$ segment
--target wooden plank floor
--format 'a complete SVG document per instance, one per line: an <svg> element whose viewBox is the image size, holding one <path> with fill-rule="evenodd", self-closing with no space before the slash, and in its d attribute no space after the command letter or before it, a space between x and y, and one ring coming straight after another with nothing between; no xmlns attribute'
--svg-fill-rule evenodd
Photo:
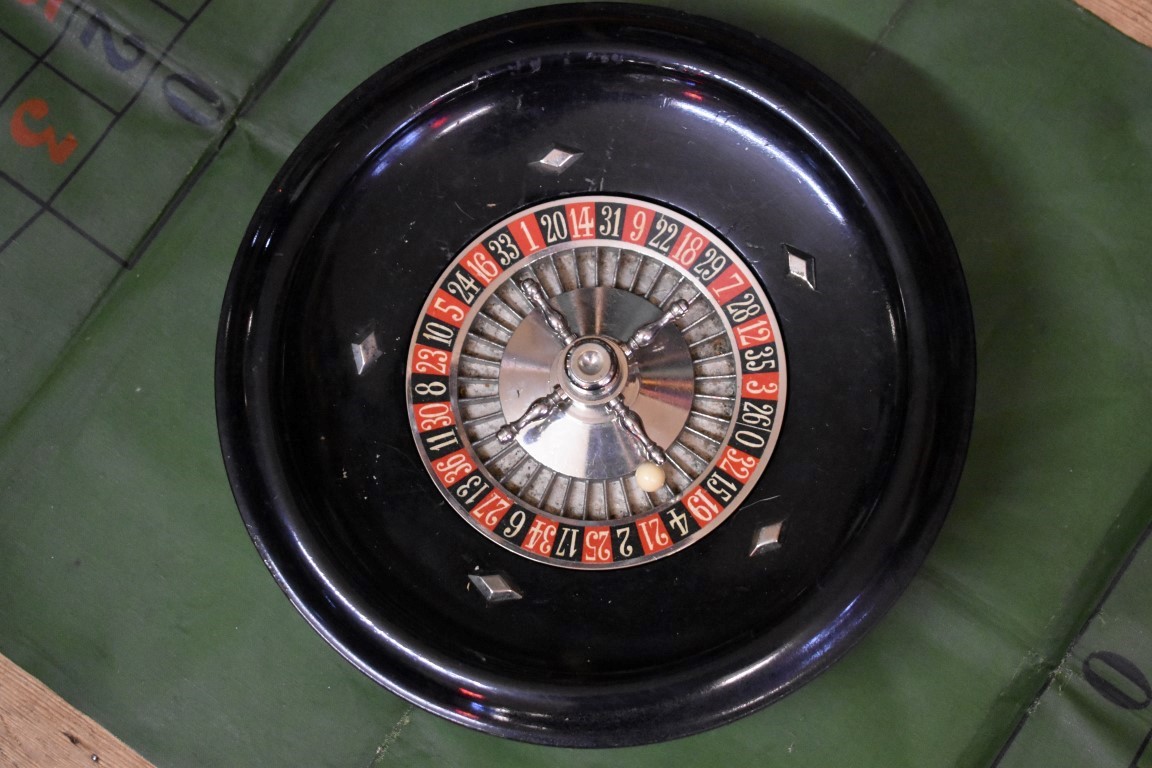
<svg viewBox="0 0 1152 768"><path fill-rule="evenodd" d="M1121 32L1146 46L1152 47L1152 0L1076 0L1079 5L1100 18Z"/></svg>
<svg viewBox="0 0 1152 768"><path fill-rule="evenodd" d="M45 767L59 768L100 766L104 768L151 768L151 764L90 718L73 707L6 657L0 654L0 766Z"/></svg>

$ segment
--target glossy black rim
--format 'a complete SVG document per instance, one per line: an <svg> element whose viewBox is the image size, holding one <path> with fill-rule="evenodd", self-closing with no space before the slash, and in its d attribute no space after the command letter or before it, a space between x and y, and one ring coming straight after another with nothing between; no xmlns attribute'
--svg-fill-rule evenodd
<svg viewBox="0 0 1152 768"><path fill-rule="evenodd" d="M890 137L851 96L798 58L743 31L686 14L638 6L593 4L535 9L481 22L431 42L382 70L350 94L305 139L268 189L240 249L225 298L217 352L217 412L226 467L245 523L265 563L300 612L336 649L377 682L419 706L463 725L514 739L564 746L618 746L666 740L731 722L794 690L842 655L894 601L925 557L951 502L966 451L974 394L974 344L963 274L944 223L923 181ZM764 286L781 324L789 359L789 410L771 463L742 507L702 543L657 562L610 572L568 572L506 552L468 528L437 493L416 455L404 405L404 361L414 322L432 284L457 251L493 222L536 203L592 192L651 200L705 222L742 254ZM508 574L526 595L513 603L490 605L469 589L467 575L480 569ZM348 358L349 343L370 326L380 335L382 357L362 375ZM556 145L582 152L579 164L559 174L530 163ZM749 542L760 525L785 521L780 548L749 558Z"/></svg>

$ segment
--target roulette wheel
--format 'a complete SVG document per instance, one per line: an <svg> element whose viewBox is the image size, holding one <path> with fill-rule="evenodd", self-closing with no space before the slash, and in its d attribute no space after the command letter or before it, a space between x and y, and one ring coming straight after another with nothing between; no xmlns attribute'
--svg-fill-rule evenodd
<svg viewBox="0 0 1152 768"><path fill-rule="evenodd" d="M643 6L592 4L535 9L484 21L440 38L389 65L352 92L303 141L265 194L239 251L224 302L217 356L217 408L225 461L246 526L267 566L300 612L349 661L393 692L450 720L501 736L563 746L617 746L670 739L730 722L797 688L842 655L890 606L922 561L947 512L963 463L973 408L974 350L966 288L946 226L911 162L862 106L813 68L764 40L710 20Z"/></svg>

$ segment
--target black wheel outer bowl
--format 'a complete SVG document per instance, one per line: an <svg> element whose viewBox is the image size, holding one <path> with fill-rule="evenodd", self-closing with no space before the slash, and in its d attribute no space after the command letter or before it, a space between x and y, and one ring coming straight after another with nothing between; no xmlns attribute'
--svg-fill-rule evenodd
<svg viewBox="0 0 1152 768"><path fill-rule="evenodd" d="M313 627L358 668L403 698L457 723L505 737L550 745L599 747L652 743L713 728L755 711L802 685L844 654L897 598L922 562L948 511L962 468L972 417L975 375L972 321L961 269L945 225L922 179L889 135L850 95L794 56L741 30L681 13L640 6L590 4L533 9L477 23L427 44L378 72L335 107L289 158L261 203L240 249L225 297L217 351L217 414L226 468L248 532L278 583ZM491 545L454 516L419 466L403 407L403 360L413 324L430 286L459 248L498 218L545 199L599 191L655 200L706 222L746 256L775 305L788 358L790 391L779 446L755 492L719 530L681 553L650 564L604 573L572 572L526 561ZM481 566L511 573L532 599L491 607L466 590L466 573ZM340 355L366 317L376 322L385 352L376 372L359 378ZM747 558L751 532L766 514L784 518L786 538L776 558ZM523 162L554 142L584 151L580 163L562 175L541 174ZM788 276L783 243L815 256L816 291ZM331 479L341 465L354 476L350 485ZM454 123L454 131L432 135L437 119Z"/></svg>

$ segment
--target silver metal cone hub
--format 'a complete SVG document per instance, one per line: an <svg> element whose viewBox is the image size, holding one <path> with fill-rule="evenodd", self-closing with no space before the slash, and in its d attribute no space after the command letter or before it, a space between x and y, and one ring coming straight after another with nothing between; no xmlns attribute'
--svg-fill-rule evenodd
<svg viewBox="0 0 1152 768"><path fill-rule="evenodd" d="M578 338L567 350L538 311L531 313L520 323L504 350L499 373L499 397L506 423L519 418L537 398L548 395L558 383L573 397L573 402L517 435L517 440L534 459L553 471L579 479L603 480L629 476L647 459L635 438L617 424L605 403L622 393L625 403L640 417L653 442L667 446L680 434L691 412L694 392L693 359L687 344L674 327L664 327L650 344L626 358L615 340L628 339L638 328L661 317L661 309L639 296L615 287L580 288L552 297L552 302L564 314ZM594 383L606 380L602 370L617 366L618 372L597 389Z"/></svg>

